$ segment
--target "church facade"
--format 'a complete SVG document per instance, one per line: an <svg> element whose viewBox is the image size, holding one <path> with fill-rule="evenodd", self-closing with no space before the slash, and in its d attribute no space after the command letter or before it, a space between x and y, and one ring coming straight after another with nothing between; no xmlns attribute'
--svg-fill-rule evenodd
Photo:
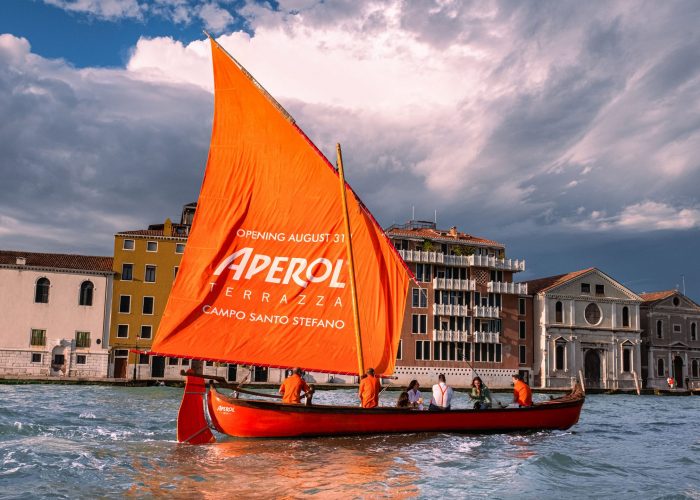
<svg viewBox="0 0 700 500"><path fill-rule="evenodd" d="M635 389L640 387L641 363L641 343L640 306L642 298L595 267L570 273L543 278L527 282L529 292L533 297L532 327L534 334L534 386L542 388L567 388L582 374L586 388L615 390L620 389Z"/></svg>

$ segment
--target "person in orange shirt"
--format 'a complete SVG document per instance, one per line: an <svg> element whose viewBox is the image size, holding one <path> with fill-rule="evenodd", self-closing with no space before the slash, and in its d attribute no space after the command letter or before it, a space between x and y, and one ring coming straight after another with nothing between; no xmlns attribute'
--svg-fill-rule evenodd
<svg viewBox="0 0 700 500"><path fill-rule="evenodd" d="M309 387L301 376L302 372L300 368L294 368L291 375L283 382L279 389L279 393L283 395L282 402L284 403L299 404L301 401L300 394L303 392L308 397L311 391Z"/></svg>
<svg viewBox="0 0 700 500"><path fill-rule="evenodd" d="M512 377L514 384L514 394L513 403L516 403L520 406L533 406L532 397L532 391L528 384L523 381L522 375L518 374L514 374Z"/></svg>
<svg viewBox="0 0 700 500"><path fill-rule="evenodd" d="M361 379L359 386L359 395L361 402L361 406L364 408L373 408L378 406L379 402L379 394L381 390L381 385L379 379L375 377L375 372L373 368L369 368L366 373L366 376Z"/></svg>

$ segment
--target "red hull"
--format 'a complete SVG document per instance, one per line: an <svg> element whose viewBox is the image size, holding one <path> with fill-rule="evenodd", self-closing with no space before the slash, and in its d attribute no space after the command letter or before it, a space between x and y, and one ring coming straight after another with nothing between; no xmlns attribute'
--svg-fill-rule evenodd
<svg viewBox="0 0 700 500"><path fill-rule="evenodd" d="M511 408L480 410L454 410L442 412L421 411L384 407L370 409L342 406L308 406L255 400L233 399L210 389L208 407L212 423L219 432L235 437L291 437L426 432L446 432L479 433L553 429L567 429L578 421L585 397L564 397L525 408Z"/></svg>

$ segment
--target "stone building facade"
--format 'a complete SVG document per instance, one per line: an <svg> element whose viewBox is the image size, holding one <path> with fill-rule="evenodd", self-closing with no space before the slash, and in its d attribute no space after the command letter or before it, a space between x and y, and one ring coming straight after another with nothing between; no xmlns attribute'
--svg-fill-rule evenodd
<svg viewBox="0 0 700 500"><path fill-rule="evenodd" d="M570 273L533 280L526 283L533 298L532 328L534 332L534 385L541 388L569 388L580 373L584 375L586 388L611 389L636 389L640 383L641 367L640 306L643 299L595 267Z"/></svg>
<svg viewBox="0 0 700 500"><path fill-rule="evenodd" d="M677 290L669 290L658 292L640 294L644 301L641 305L641 323L643 344L642 355L642 377L646 387L657 389L669 389L667 378L672 377L677 388L694 389L700 388L700 317L700 306Z"/></svg>
<svg viewBox="0 0 700 500"><path fill-rule="evenodd" d="M4 310L0 318L0 376L19 376L103 378L108 376L108 332L112 285L112 258L90 256L10 251L0 251L0 302Z"/></svg>

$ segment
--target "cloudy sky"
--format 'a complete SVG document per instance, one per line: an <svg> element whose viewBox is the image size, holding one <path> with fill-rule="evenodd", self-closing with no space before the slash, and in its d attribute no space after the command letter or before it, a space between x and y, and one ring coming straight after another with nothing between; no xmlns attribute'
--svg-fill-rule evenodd
<svg viewBox="0 0 700 500"><path fill-rule="evenodd" d="M504 242L510 257L525 258L528 270L517 277L523 280L596 266L636 292L682 287L683 279L691 299L700 297L700 1L421 1L289 0L262 2L239 0L2 0L0 12L0 248L111 255L114 233L178 218L182 204L196 200L207 155L213 103L209 48L202 30L210 31L290 112L321 150L333 159L335 142L341 142L349 180L383 226L407 221L415 209L416 218L432 220L437 212L438 225Z"/></svg>

